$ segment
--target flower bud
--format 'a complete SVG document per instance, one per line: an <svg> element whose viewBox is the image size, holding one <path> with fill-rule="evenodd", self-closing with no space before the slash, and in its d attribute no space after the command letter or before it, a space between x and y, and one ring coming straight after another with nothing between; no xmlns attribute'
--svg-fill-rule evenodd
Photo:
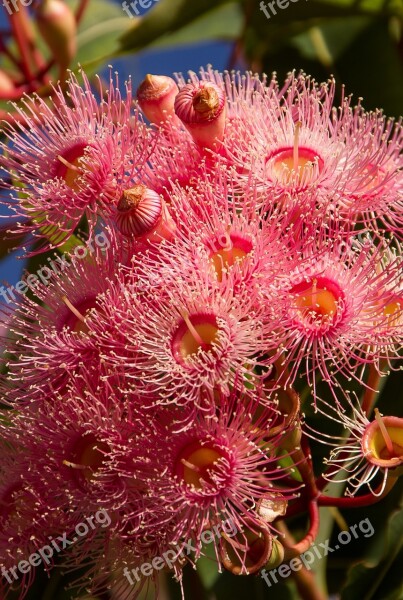
<svg viewBox="0 0 403 600"><path fill-rule="evenodd" d="M175 99L175 113L183 123L190 133L196 143L200 146L211 149L216 147L217 143L223 140L224 135L226 112L226 99L224 91L219 87L213 83L208 81L199 81L201 82L187 84L180 90Z"/></svg>
<svg viewBox="0 0 403 600"><path fill-rule="evenodd" d="M278 567L284 560L285 555L285 551L284 547L278 539L274 538L272 540L272 550L269 559L266 564L265 568L270 570Z"/></svg>
<svg viewBox="0 0 403 600"><path fill-rule="evenodd" d="M74 15L71 9L61 0L42 0L36 13L36 20L38 28L44 40L51 51L55 59L62 69L66 69L76 54L76 49L77 27Z"/></svg>
<svg viewBox="0 0 403 600"><path fill-rule="evenodd" d="M139 241L144 241L159 242L163 239L172 239L176 227L171 217L164 201L160 195L143 185L139 184L129 189L124 191L118 204L115 219L117 228L125 236L130 237L134 237Z"/></svg>
<svg viewBox="0 0 403 600"><path fill-rule="evenodd" d="M13 82L7 73L0 69L0 99L7 99L12 98L15 92L15 87Z"/></svg>
<svg viewBox="0 0 403 600"><path fill-rule="evenodd" d="M158 76L147 74L145 78L137 90L137 98L142 111L151 123L160 124L168 120L176 119L175 115L174 106L175 98L178 92L178 86L172 78L165 76Z"/></svg>

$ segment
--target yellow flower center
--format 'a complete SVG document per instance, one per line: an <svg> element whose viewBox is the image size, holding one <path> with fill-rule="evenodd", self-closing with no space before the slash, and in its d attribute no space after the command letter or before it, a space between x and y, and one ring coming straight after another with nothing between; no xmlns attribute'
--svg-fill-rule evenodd
<svg viewBox="0 0 403 600"><path fill-rule="evenodd" d="M203 488L203 481L209 484L213 484L212 474L217 471L217 462L222 456L218 451L212 448L205 447L201 447L187 454L186 448L181 459L180 459L183 465L183 475L182 477L186 484L191 485L198 489Z"/></svg>
<svg viewBox="0 0 403 600"><path fill-rule="evenodd" d="M403 419L396 417L382 417L376 407L375 412L375 420L370 423L364 433L362 441L362 446L366 459L371 463L379 466L392 468L403 463Z"/></svg>
<svg viewBox="0 0 403 600"><path fill-rule="evenodd" d="M333 325L339 306L340 291L333 282L326 279L317 277L307 282L303 282L294 287L291 291L294 298L294 305L297 310L299 318L303 325L320 327Z"/></svg>
<svg viewBox="0 0 403 600"><path fill-rule="evenodd" d="M403 315L403 302L399 299L396 300L386 305L383 309L383 313L386 318L386 326L391 327L396 326L399 322Z"/></svg>
<svg viewBox="0 0 403 600"><path fill-rule="evenodd" d="M182 313L183 319L176 332L173 339L173 352L174 356L179 363L186 364L187 359L198 354L199 350L211 353L214 349L213 345L217 340L217 334L219 330L215 317L211 315L198 314L190 316L186 313Z"/></svg>
<svg viewBox="0 0 403 600"><path fill-rule="evenodd" d="M322 158L313 150L309 148L299 146L299 133L301 128L301 124L299 121L295 126L293 147L286 147L278 150L268 157L267 167L269 177L274 180L285 186L293 185L304 186L309 184L316 179L322 170L324 165Z"/></svg>

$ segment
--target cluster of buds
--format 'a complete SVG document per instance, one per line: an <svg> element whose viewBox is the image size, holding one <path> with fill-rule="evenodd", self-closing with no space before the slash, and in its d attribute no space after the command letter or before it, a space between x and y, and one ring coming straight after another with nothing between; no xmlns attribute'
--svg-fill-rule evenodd
<svg viewBox="0 0 403 600"><path fill-rule="evenodd" d="M5 0L3 3L9 26L2 34L0 42L0 54L4 54L11 67L0 69L0 101L18 101L26 94L37 93L46 98L54 89L49 85L51 80L55 75L54 68L57 68L57 78L61 81L65 80L68 67L72 62L76 54L77 38L77 28L87 5L87 0L81 0L75 14L64 0L38 0L33 4L32 9L27 7L33 2L20 2L20 0ZM5 108L0 111L0 118L10 122L25 119L16 111L12 116ZM35 37L39 34L47 52L45 57L39 48L41 45Z"/></svg>
<svg viewBox="0 0 403 600"><path fill-rule="evenodd" d="M392 369L398 369L403 339L403 274L402 126L344 98L338 112L334 108L335 81L319 85L303 74L290 74L284 84L248 73L221 74L209 68L187 78L146 75L133 100L130 80L122 91L113 79L99 102L84 73L82 83L73 75L67 84L68 102L57 87L53 106L34 96L20 113L27 126L24 130L12 123L5 130L0 166L10 177L1 183L18 218L17 233L24 236L27 254L55 251L43 283L29 275L15 305L1 306L11 334L4 339L6 375L1 385L5 407L0 414L3 461L0 470L0 557L7 576L1 588L6 599L16 557L23 559L58 535L72 536L84 517L103 509L110 515L110 525L62 551L58 560L70 567L89 566L90 581L79 580L95 597L110 592L120 598L135 598L151 580L158 589L161 564L179 581L187 564L196 564L212 540L218 565L238 576L256 574L308 549L319 532L319 506L352 507L378 502L390 491L403 470L403 418L374 411L379 381ZM314 428L308 417L310 408L339 425L338 437ZM319 478L313 469L312 439L331 446ZM307 534L296 544L288 530L290 516L307 515ZM326 495L325 485L343 476L347 485L342 498ZM79 226L86 223L89 237L84 246L75 246ZM21 582L21 598L33 580L33 569ZM348 390L352 379L362 398ZM51 47L55 40L48 28L45 38ZM231 532L219 527L225 521L232 524Z"/></svg>

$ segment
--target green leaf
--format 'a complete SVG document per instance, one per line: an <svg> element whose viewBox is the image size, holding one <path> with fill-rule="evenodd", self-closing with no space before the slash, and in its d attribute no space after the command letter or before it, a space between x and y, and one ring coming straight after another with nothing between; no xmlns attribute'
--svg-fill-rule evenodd
<svg viewBox="0 0 403 600"><path fill-rule="evenodd" d="M195 21L200 17L222 5L228 4L231 0L201 0L196 2L187 0L160 0L157 5L142 18L137 20L132 28L120 38L120 50L124 52L137 51L150 45L163 36L179 30L183 27Z"/></svg>
<svg viewBox="0 0 403 600"><path fill-rule="evenodd" d="M371 17L355 16L354 17L336 18L323 21L318 29L323 37L333 64L341 56L346 52L355 39L371 22ZM310 60L314 60L318 58L318 48L314 41L312 34L312 28L301 34L294 37L291 42L294 46L300 50L301 56Z"/></svg>
<svg viewBox="0 0 403 600"><path fill-rule="evenodd" d="M378 15L376 14L401 16L403 13L403 5L401 0L394 2L385 2L383 0L310 0L290 0L287 6L283 0L281 10L275 3L272 11L265 9L271 18L264 17L263 13L259 13L260 18L266 20L267 23L287 23L294 20L305 20L344 17L356 15Z"/></svg>
<svg viewBox="0 0 403 600"><path fill-rule="evenodd" d="M237 39L241 33L243 20L242 12L239 4L235 2L231 2L230 4L221 6L187 25L179 30L161 37L151 43L150 47L161 49L176 46L195 43L215 39L230 40Z"/></svg>
<svg viewBox="0 0 403 600"><path fill-rule="evenodd" d="M355 600L359 598L363 600L393 600L401 600L403 592L403 587L401 573L401 566L403 562L403 509L402 505L400 510L392 515L387 527L384 544L377 544L373 546L372 558L373 564L366 562L362 562L352 567L349 572L347 581L341 596L341 600Z"/></svg>
<svg viewBox="0 0 403 600"><path fill-rule="evenodd" d="M290 455L287 454L287 451L281 451L286 455L278 459L278 464L284 469L288 470L288 475L295 480L302 483L303 479L298 470L298 465L296 465Z"/></svg>
<svg viewBox="0 0 403 600"><path fill-rule="evenodd" d="M130 27L131 21L123 11L121 6L106 0L96 0L96 2L90 2L79 27L77 42L78 44L78 51L71 68L75 68L79 64L83 65L87 74L90 75L94 73L99 65L108 60L118 49L118 39L121 34ZM67 0L71 7L75 7L78 3L74 0Z"/></svg>
<svg viewBox="0 0 403 600"><path fill-rule="evenodd" d="M403 70L397 47L389 32L389 25L387 20L377 19L371 21L368 27L356 37L337 62L336 65L340 80L345 83L347 91L354 93L356 98L360 96L364 98L363 104L368 111L377 108L384 108L385 114L397 117L402 113L403 101Z"/></svg>
<svg viewBox="0 0 403 600"><path fill-rule="evenodd" d="M215 554L214 545L210 544L211 545L205 545L203 549L205 556L202 556L197 562L197 572L202 583L204 588L207 590L211 589L214 585L219 577L217 561Z"/></svg>
<svg viewBox="0 0 403 600"><path fill-rule="evenodd" d="M85 241L83 241L78 237L76 235L72 234L68 240L61 246L58 248L58 252L62 254L67 254L72 253L75 249L77 247L81 247L85 245Z"/></svg>

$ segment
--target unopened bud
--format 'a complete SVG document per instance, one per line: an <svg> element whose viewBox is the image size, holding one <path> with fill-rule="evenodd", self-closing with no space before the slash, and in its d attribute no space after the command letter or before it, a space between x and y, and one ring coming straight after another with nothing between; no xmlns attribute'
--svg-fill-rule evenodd
<svg viewBox="0 0 403 600"><path fill-rule="evenodd" d="M180 90L175 99L175 113L189 131L196 143L200 146L207 148L215 148L218 142L223 140L224 134L226 114L226 99L224 91L214 83L206 81L200 81L200 82L187 84Z"/></svg>
<svg viewBox="0 0 403 600"><path fill-rule="evenodd" d="M66 69L76 54L77 27L74 15L71 9L61 0L43 0L40 5L36 13L36 20L38 28L42 36L52 53L54 58L62 69Z"/></svg>
<svg viewBox="0 0 403 600"><path fill-rule="evenodd" d="M143 112L151 123L160 124L168 120L176 119L175 115L174 106L175 98L178 92L178 86L172 78L165 76L157 76L148 74L138 88L137 93L137 98L140 106Z"/></svg>
<svg viewBox="0 0 403 600"><path fill-rule="evenodd" d="M143 185L139 184L129 189L124 191L118 204L115 218L117 227L122 234L127 237L133 237L140 241L148 240L154 242L158 242L164 239L170 239L174 236L175 225L169 214L168 208L160 195Z"/></svg>
<svg viewBox="0 0 403 600"><path fill-rule="evenodd" d="M268 561L265 566L266 569L273 569L278 567L284 560L285 556L285 552L284 547L278 539L273 538L272 543L272 550Z"/></svg>
<svg viewBox="0 0 403 600"><path fill-rule="evenodd" d="M7 73L0 69L0 99L8 99L13 97L15 92L15 87L13 82Z"/></svg>

